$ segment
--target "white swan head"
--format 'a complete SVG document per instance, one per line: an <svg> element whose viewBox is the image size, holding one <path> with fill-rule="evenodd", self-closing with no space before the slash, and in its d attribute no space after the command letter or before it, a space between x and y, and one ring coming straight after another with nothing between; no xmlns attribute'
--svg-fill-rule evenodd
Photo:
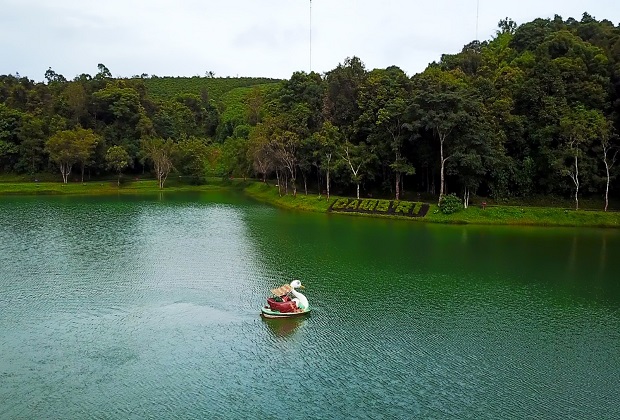
<svg viewBox="0 0 620 420"><path fill-rule="evenodd" d="M304 288L300 280L293 280L290 284L290 285L293 289L300 288Z"/></svg>

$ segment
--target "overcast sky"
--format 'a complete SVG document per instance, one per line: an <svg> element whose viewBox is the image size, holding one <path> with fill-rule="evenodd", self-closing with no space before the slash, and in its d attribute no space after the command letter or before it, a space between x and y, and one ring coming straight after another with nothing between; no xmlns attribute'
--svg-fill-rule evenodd
<svg viewBox="0 0 620 420"><path fill-rule="evenodd" d="M82 73L97 74L97 63L105 64L114 76L126 77L144 73L162 76L202 76L209 70L220 76L241 76L289 78L294 71L316 71L322 73L333 69L347 57L359 56L369 70L396 65L410 75L423 71L430 62L438 61L443 53L455 53L477 36L480 40L490 39L494 34L499 20L508 16L521 25L538 17L551 18L556 14L580 20L585 10L599 20L608 19L616 25L620 22L620 6L617 0L437 0L425 1L403 0L201 0L0 0L0 74L19 74L40 82L49 66L69 80Z"/></svg>

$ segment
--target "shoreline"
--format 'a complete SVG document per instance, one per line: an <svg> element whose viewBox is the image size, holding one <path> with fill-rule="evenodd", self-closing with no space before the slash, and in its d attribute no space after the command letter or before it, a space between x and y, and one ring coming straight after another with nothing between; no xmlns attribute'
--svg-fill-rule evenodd
<svg viewBox="0 0 620 420"><path fill-rule="evenodd" d="M155 180L135 180L123 183L118 187L115 181L93 181L64 184L56 182L0 182L0 198L4 196L37 195L120 195L208 191L223 190L239 190L256 200L285 209L362 217L383 218L405 220L415 223L463 224L556 227L620 228L620 212L614 211L578 210L554 207L491 205L483 209L478 206L472 206L449 215L444 215L436 204L425 202L412 202L402 201L400 205L409 203L412 209L428 204L428 209L423 217L412 217L408 215L398 215L394 211L381 213L351 210L343 211L333 211L332 206L339 200L347 200L352 203L356 201L363 202L374 201L393 202L393 200L359 200L349 197L331 196L329 201L323 196L305 195L299 190L297 196L287 195L280 196L275 186L252 180L209 178L206 185L185 185L171 178L163 190L159 189Z"/></svg>
<svg viewBox="0 0 620 420"><path fill-rule="evenodd" d="M309 211L358 217L365 217L404 220L414 223L423 223L489 225L494 225L534 227L571 227L610 228L615 229L620 228L620 212L612 211L607 212L594 210L575 210L553 207L543 207L496 205L487 206L485 210L476 205L449 215L443 214L437 204L429 203L411 202L411 208L417 208L421 205L428 204L429 208L424 217L412 217L408 215L401 215L348 211L330 212L331 206L340 199L357 200L349 197L331 196L329 202L324 198L320 198L315 195L306 196L298 193L297 198L290 195L279 196L276 188L257 182L244 188L245 193L257 200L282 208L294 210ZM362 199L358 201L368 201Z"/></svg>
<svg viewBox="0 0 620 420"><path fill-rule="evenodd" d="M148 194L166 192L190 192L194 191L198 192L229 188L221 182L209 183L202 185L195 185L181 184L172 180L163 189L159 189L156 180L145 179L147 180L135 180L123 183L118 187L115 179L113 182L108 180L98 181L74 182L65 184L58 182L0 182L0 197L7 196L58 195L115 195Z"/></svg>

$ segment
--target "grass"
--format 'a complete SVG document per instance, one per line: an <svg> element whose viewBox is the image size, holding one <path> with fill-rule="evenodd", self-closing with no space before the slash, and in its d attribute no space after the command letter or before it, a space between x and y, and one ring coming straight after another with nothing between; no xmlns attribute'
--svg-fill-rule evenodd
<svg viewBox="0 0 620 420"><path fill-rule="evenodd" d="M291 193L288 195L279 196L278 188L272 184L267 184L260 182L254 182L247 185L244 190L247 194L258 200L283 208L306 211L321 212L325 213L337 197L331 197L328 202L325 196L319 197L315 194L305 195L298 190L296 198Z"/></svg>
<svg viewBox="0 0 620 420"><path fill-rule="evenodd" d="M501 205L496 205L484 208L473 206L450 215L446 215L441 212L436 204L431 204L428 214L423 218L412 218L405 216L374 214L348 213L346 214L364 217L376 217L406 219L415 222L426 222L450 224L510 225L537 226L609 227L620 228L620 212L610 212L583 210L576 211L571 209L551 207L528 207ZM332 196L328 202L324 196L319 199L315 194L306 196L299 193L296 198L289 194L280 197L276 187L259 183L249 184L245 191L250 195L260 200L285 208L319 212L327 212L331 204L340 197Z"/></svg>
<svg viewBox="0 0 620 420"><path fill-rule="evenodd" d="M445 215L441 213L436 205L432 205L426 217L427 221L445 223L481 224L488 225L500 224L505 225L556 226L597 227L620 227L620 212L591 211L581 210L577 211L563 208L542 207L495 206L484 209L477 207L469 207L451 215Z"/></svg>
<svg viewBox="0 0 620 420"><path fill-rule="evenodd" d="M347 213L357 216L405 219L414 222L424 222L456 224L507 225L542 226L606 227L620 228L620 212L609 212L585 210L576 211L572 209L553 207L495 205L483 209L479 206L472 206L450 215L443 214L436 204L432 204L425 218L412 218L405 216L373 214ZM206 191L220 189L233 189L240 190L260 201L288 209L326 213L335 200L342 197L332 196L327 201L324 195L320 197L315 194L306 195L300 190L295 198L291 194L280 196L276 186L251 180L208 178L207 184L198 186L185 184L181 180L171 177L165 184L164 192ZM64 194L99 195L110 194L143 194L160 192L156 180L133 180L122 183L120 187L116 185L116 180L63 183L46 181L38 182L19 182L14 176L4 175L0 179L0 195L31 195Z"/></svg>
<svg viewBox="0 0 620 420"><path fill-rule="evenodd" d="M0 182L0 196L5 195L80 195L141 194L152 193L161 191L156 180L146 179L148 180L135 180L123 183L118 187L116 180L108 180L84 182L72 182L65 184L57 182ZM164 192L203 191L234 187L235 185L230 182L226 183L218 179L209 179L207 184L198 186L185 184L173 179L165 182ZM244 188L240 184L237 188Z"/></svg>

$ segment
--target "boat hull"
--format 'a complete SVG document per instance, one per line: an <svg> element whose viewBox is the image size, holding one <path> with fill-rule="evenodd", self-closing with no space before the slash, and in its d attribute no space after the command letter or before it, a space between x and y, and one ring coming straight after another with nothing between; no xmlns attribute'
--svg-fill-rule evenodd
<svg viewBox="0 0 620 420"><path fill-rule="evenodd" d="M266 307L262 307L261 310L261 315L265 318L275 319L280 318L288 318L299 317L304 316L310 313L310 308L305 309L294 312L282 312L275 310L270 309L272 308Z"/></svg>

